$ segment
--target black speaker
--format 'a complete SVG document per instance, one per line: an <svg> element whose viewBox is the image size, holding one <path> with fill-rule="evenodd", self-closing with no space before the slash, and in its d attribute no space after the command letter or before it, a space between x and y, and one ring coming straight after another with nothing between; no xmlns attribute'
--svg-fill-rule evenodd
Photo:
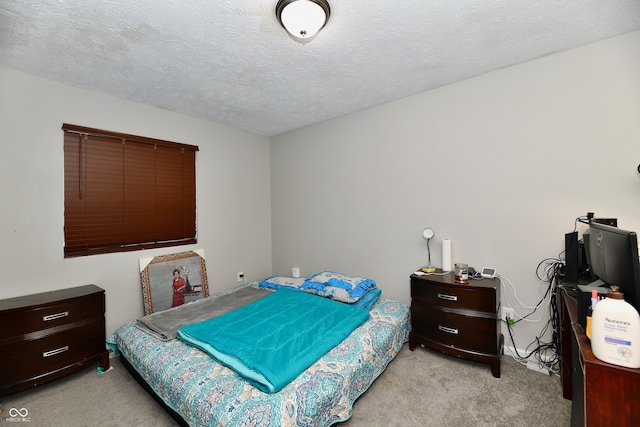
<svg viewBox="0 0 640 427"><path fill-rule="evenodd" d="M573 231L575 232L565 234L565 283L570 285L578 283L579 272L578 259L579 261L578 242L578 231Z"/></svg>
<svg viewBox="0 0 640 427"><path fill-rule="evenodd" d="M598 279L596 275L591 272L590 267L590 233L586 232L583 235L584 244L585 264L585 272L584 277L590 281L594 281Z"/></svg>

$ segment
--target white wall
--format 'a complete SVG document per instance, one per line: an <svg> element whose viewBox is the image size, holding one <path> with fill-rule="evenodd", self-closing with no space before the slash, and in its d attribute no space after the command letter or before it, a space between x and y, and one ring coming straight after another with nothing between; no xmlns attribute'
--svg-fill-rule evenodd
<svg viewBox="0 0 640 427"><path fill-rule="evenodd" d="M441 265L441 238L453 239L453 262L465 262L474 267L492 266L513 283L522 304L535 306L547 287L536 280L536 267L545 258L557 258L563 249L564 233L573 231L575 218L591 211L602 217L618 217L620 227L640 231L640 177L635 170L640 162L640 31L523 64L271 138L273 274L289 274L291 266L300 266L303 277L325 269L375 278L386 296L409 303L409 274L426 263L427 251L421 232L427 225L436 231L432 244L432 264ZM542 323L517 325L515 342L520 349L540 334ZM521 314L528 312L518 305L509 286L504 287L503 300Z"/></svg>
<svg viewBox="0 0 640 427"><path fill-rule="evenodd" d="M4 277L0 286L0 299L92 283L106 289L107 334L143 314L143 307L138 262L139 258L194 249L204 249L210 292L216 292L236 285L236 272L243 271L249 281L271 274L269 147L267 138L159 109L69 87L0 68L0 177L2 200L0 204L0 268ZM197 168L198 244L173 248L63 259L63 122L137 135L198 145Z"/></svg>
<svg viewBox="0 0 640 427"><path fill-rule="evenodd" d="M440 241L445 236L453 240L453 260L478 267L493 266L515 284L523 304L535 304L546 288L537 282L534 269L542 259L559 256L564 233L572 231L575 218L588 212L618 217L621 227L640 231L640 178L635 170L640 160L640 31L493 73L272 138L270 149L266 138L216 124L34 78L0 68L0 190L0 267L4 273L0 299L94 282L107 290L107 334L143 313L137 258L197 248L205 249L211 292L235 286L235 272L244 271L250 281L271 274L289 274L292 266L300 266L303 276L325 269L375 278L386 296L409 302L408 275L426 262L426 245L420 234L424 226L434 227L433 264L440 265ZM63 259L63 162L61 126L63 122L198 145L198 196L199 244L179 248ZM539 324L518 325L517 344L524 346L540 331ZM523 313L507 287L505 301Z"/></svg>

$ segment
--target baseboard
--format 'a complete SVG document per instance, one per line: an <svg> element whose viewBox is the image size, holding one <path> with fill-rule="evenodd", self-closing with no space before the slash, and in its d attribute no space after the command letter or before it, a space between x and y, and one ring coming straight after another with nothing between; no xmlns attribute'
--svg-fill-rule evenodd
<svg viewBox="0 0 640 427"><path fill-rule="evenodd" d="M544 363L540 362L536 359L531 358L533 359L527 360L526 366L528 369L548 375L551 373L550 369L544 365ZM512 346L508 346L504 345L504 354L512 356L518 358L518 355L523 358L527 357L530 353L523 349L516 348ZM551 360L551 355L545 357L543 353L542 358L544 362L544 359Z"/></svg>
<svg viewBox="0 0 640 427"><path fill-rule="evenodd" d="M546 367L541 365L538 361L534 360L528 360L527 364L527 368L534 371L542 373L548 375L550 375L550 370Z"/></svg>
<svg viewBox="0 0 640 427"><path fill-rule="evenodd" d="M521 357L525 357L529 354L526 350L507 345L504 345L503 349L503 353L510 356L518 357L519 354Z"/></svg>

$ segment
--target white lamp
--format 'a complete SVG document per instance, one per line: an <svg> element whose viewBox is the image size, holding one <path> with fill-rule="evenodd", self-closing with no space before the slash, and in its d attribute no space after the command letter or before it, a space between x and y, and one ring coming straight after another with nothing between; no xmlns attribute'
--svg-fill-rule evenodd
<svg viewBox="0 0 640 427"><path fill-rule="evenodd" d="M431 266L431 262L430 245L429 245L431 238L433 238L435 234L434 230L430 228L425 228L423 231L423 237L427 240L428 256L428 266L426 267L422 267L421 271L428 273L432 273L437 272L435 268Z"/></svg>
<svg viewBox="0 0 640 427"><path fill-rule="evenodd" d="M330 6L326 0L279 0L276 6L276 15L280 23L289 33L293 38L299 41L310 40L324 27L330 15Z"/></svg>

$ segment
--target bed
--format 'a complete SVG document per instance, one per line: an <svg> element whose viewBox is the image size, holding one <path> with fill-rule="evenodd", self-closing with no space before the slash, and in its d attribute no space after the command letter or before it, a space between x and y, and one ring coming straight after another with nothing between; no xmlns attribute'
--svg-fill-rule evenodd
<svg viewBox="0 0 640 427"><path fill-rule="evenodd" d="M178 338L158 336L141 327L137 320L117 330L109 340L110 344L120 355L123 364L130 372L165 408L181 425L202 426L327 426L350 419L354 401L364 393L398 353L408 338L410 327L408 307L404 303L380 297L379 292L367 308L367 319L327 352L298 375L290 382L273 392L262 391L234 370L221 363L201 349ZM276 288L289 287L281 282L270 289L265 280L215 294L200 301L219 302L252 289L267 289L267 293L278 292ZM310 289L314 299L321 300L332 296L323 293L327 288ZM374 295L369 288L363 295ZM250 306L240 302L242 310ZM240 309L230 308L230 315ZM361 296L355 302L367 300ZM293 287L301 287L299 281Z"/></svg>

